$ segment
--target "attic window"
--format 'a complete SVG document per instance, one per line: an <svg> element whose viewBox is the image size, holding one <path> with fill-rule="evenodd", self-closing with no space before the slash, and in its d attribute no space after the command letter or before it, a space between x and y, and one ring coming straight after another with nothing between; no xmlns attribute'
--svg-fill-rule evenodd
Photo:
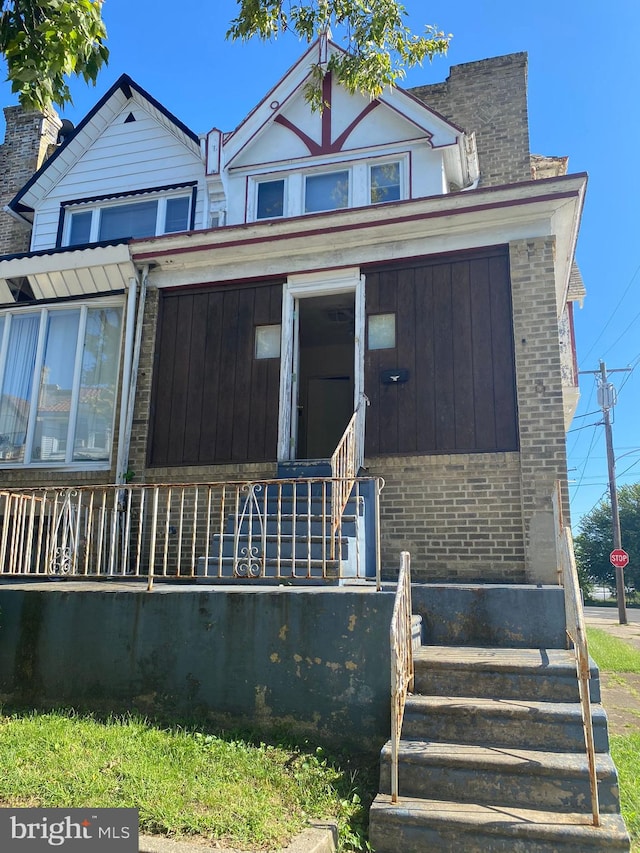
<svg viewBox="0 0 640 853"><path fill-rule="evenodd" d="M349 170L308 175L305 182L305 213L342 209L349 206Z"/></svg>
<svg viewBox="0 0 640 853"><path fill-rule="evenodd" d="M136 119L134 115L130 112L126 118L124 122L125 123L131 123L136 121Z"/></svg>
<svg viewBox="0 0 640 853"><path fill-rule="evenodd" d="M258 184L257 193L257 219L264 219L284 216L284 194L285 182L282 178L281 180L263 181Z"/></svg>
<svg viewBox="0 0 640 853"><path fill-rule="evenodd" d="M387 163L371 165L370 170L370 200L372 204L400 200L401 192L400 163L397 161Z"/></svg>

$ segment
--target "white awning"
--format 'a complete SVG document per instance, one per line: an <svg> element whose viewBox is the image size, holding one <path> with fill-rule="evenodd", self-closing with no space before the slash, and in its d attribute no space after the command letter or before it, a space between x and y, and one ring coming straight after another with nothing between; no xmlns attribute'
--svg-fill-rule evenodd
<svg viewBox="0 0 640 853"><path fill-rule="evenodd" d="M91 296L97 294L126 289L130 278L135 277L135 267L131 259L128 243L110 246L100 246L78 249L53 250L49 253L34 253L0 259L0 304L10 304L15 301L14 292L26 278L29 287L36 300L72 297Z"/></svg>

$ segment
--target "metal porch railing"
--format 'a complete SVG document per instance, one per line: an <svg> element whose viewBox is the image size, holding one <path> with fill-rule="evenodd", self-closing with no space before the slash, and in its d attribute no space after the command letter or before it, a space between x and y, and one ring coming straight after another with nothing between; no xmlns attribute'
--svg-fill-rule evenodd
<svg viewBox="0 0 640 853"><path fill-rule="evenodd" d="M231 579L291 581L328 580L365 577L365 510L361 484L372 479L349 479L351 497L345 504L334 527L332 496L342 491L342 483L332 477L231 483L78 486L73 488L0 490L0 575L147 578L149 586L158 578L226 580ZM376 498L370 511L375 512L383 480L373 480ZM373 518L371 528L377 537L378 519Z"/></svg>
<svg viewBox="0 0 640 853"><path fill-rule="evenodd" d="M575 652L587 759L589 771L593 826L601 826L600 816L593 727L589 686L590 674L589 656L583 610L573 546L573 540L570 528L564 525L561 500L560 482L557 482L553 495L554 518L556 534L556 545L560 577L564 592L567 635L572 644Z"/></svg>
<svg viewBox="0 0 640 853"><path fill-rule="evenodd" d="M395 803L398 799L398 750L402 727L407 694L413 690L414 675L412 630L411 625L412 614L411 591L410 556L409 552L402 552L398 582L390 630L391 666L391 800Z"/></svg>

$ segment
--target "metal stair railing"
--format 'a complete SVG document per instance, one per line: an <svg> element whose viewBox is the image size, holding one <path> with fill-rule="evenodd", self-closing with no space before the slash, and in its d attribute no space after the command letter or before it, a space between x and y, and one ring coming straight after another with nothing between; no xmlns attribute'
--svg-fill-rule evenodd
<svg viewBox="0 0 640 853"><path fill-rule="evenodd" d="M560 484L558 480L553 495L553 504L556 535L556 546L561 584L564 590L566 629L567 635L573 645L576 661L585 743L589 772L593 826L601 826L598 794L593 727L589 686L590 672L588 647L583 610L575 559L571 529L563 523Z"/></svg>
<svg viewBox="0 0 640 853"><path fill-rule="evenodd" d="M391 671L391 802L396 803L398 799L398 751L401 734L407 694L413 691L414 679L413 649L411 624L412 614L411 591L410 556L409 552L401 552L400 569L390 629Z"/></svg>

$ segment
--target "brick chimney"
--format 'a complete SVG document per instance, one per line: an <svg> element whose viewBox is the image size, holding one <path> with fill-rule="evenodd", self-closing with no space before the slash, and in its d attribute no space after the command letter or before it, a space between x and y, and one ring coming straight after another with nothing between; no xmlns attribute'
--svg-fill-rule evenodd
<svg viewBox="0 0 640 853"><path fill-rule="evenodd" d="M0 255L28 251L30 247L31 229L25 224L21 223L4 211L5 206L33 175L51 152L56 144L61 122L56 112L52 109L44 113L36 111L25 111L20 105L4 108L6 124L4 143L0 147Z"/></svg>

